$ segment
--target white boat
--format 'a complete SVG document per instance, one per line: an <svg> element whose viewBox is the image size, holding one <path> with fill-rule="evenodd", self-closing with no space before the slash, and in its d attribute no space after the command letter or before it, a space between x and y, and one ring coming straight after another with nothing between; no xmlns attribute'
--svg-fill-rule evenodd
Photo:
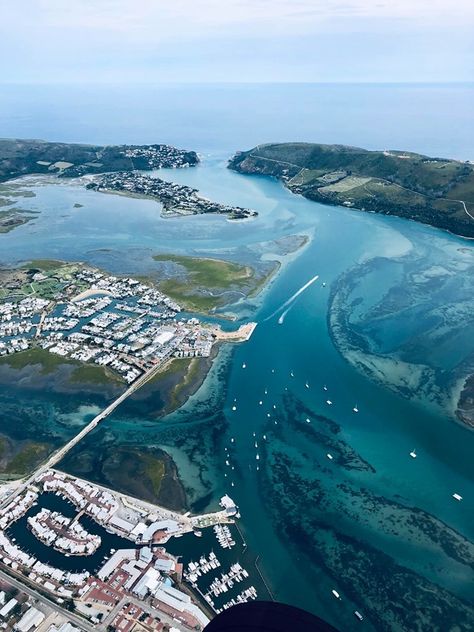
<svg viewBox="0 0 474 632"><path fill-rule="evenodd" d="M255 440L254 447L257 448L258 448L258 444Z"/></svg>
<svg viewBox="0 0 474 632"><path fill-rule="evenodd" d="M246 364L245 361L242 365L242 369L245 369L246 368Z"/></svg>
<svg viewBox="0 0 474 632"><path fill-rule="evenodd" d="M308 390L309 388L309 383L307 382L306 381L305 386Z"/></svg>
<svg viewBox="0 0 474 632"><path fill-rule="evenodd" d="M358 611L357 610L353 612L357 619L359 619L361 622L363 619L363 618L362 614Z"/></svg>
<svg viewBox="0 0 474 632"><path fill-rule="evenodd" d="M322 285L322 287L326 287L326 282L323 282Z"/></svg>
<svg viewBox="0 0 474 632"><path fill-rule="evenodd" d="M259 400L259 405L263 405L263 401L261 400Z"/></svg>
<svg viewBox="0 0 474 632"><path fill-rule="evenodd" d="M413 451L412 451L409 453L411 457L415 459L417 456L416 452L415 451L414 449Z"/></svg>
<svg viewBox="0 0 474 632"><path fill-rule="evenodd" d="M290 373L291 378L292 377L294 377L294 373L292 370Z"/></svg>
<svg viewBox="0 0 474 632"><path fill-rule="evenodd" d="M341 599L340 594L334 589L331 591L334 597L338 599Z"/></svg>
<svg viewBox="0 0 474 632"><path fill-rule="evenodd" d="M253 431L253 437L257 436L256 435L255 431L254 433Z"/></svg>
<svg viewBox="0 0 474 632"><path fill-rule="evenodd" d="M326 400L327 405L332 405L332 401L328 399L329 400Z"/></svg>
<svg viewBox="0 0 474 632"><path fill-rule="evenodd" d="M237 408L234 404L232 407L233 412L234 411L238 410L237 409Z"/></svg>
<svg viewBox="0 0 474 632"><path fill-rule="evenodd" d="M275 369L273 367L271 370L272 373L275 373Z"/></svg>
<svg viewBox="0 0 474 632"><path fill-rule="evenodd" d="M260 456L259 458L259 454L256 455L256 460L259 460Z"/></svg>
<svg viewBox="0 0 474 632"><path fill-rule="evenodd" d="M329 460L333 460L333 456L329 453L326 454L328 455L326 455Z"/></svg>
<svg viewBox="0 0 474 632"><path fill-rule="evenodd" d="M324 391L327 391L328 390L326 385L324 385L323 388Z"/></svg>
<svg viewBox="0 0 474 632"><path fill-rule="evenodd" d="M359 411L358 407L359 406L355 405L352 410L354 411L352 412L358 413Z"/></svg>
<svg viewBox="0 0 474 632"><path fill-rule="evenodd" d="M309 423L311 423L311 420L308 418L306 418L306 422Z"/></svg>
<svg viewBox="0 0 474 632"><path fill-rule="evenodd" d="M452 495L455 500L460 501L462 500L462 496L457 493L455 493Z"/></svg>
<svg viewBox="0 0 474 632"><path fill-rule="evenodd" d="M234 443L235 439L233 438L231 438L231 443Z"/></svg>
<svg viewBox="0 0 474 632"><path fill-rule="evenodd" d="M264 433L263 438L265 440L266 440L266 436Z"/></svg>
<svg viewBox="0 0 474 632"><path fill-rule="evenodd" d="M265 387L264 394L267 395L268 393L268 391Z"/></svg>

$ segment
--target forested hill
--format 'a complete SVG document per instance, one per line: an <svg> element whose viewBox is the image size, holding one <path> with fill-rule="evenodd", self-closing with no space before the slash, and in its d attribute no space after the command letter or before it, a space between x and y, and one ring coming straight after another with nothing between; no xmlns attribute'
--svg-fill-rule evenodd
<svg viewBox="0 0 474 632"><path fill-rule="evenodd" d="M474 164L448 159L430 157L400 150L372 151L350 146L303 143L262 144L251 150L237 153L229 162L229 167L242 173L270 175L280 178L290 190L322 203L351 207L362 210L395 215L439 227L463 236L474 237Z"/></svg>
<svg viewBox="0 0 474 632"><path fill-rule="evenodd" d="M62 177L71 177L108 172L157 169L163 167L175 167L192 166L199 162L196 152L177 149L165 144L103 146L68 143L48 142L40 140L0 139L0 182L30 174L48 174L55 173Z"/></svg>

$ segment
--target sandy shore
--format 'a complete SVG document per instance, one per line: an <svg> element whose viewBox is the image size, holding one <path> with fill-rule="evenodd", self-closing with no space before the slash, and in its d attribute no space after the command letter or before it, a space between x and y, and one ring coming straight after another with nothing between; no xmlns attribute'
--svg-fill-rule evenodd
<svg viewBox="0 0 474 632"><path fill-rule="evenodd" d="M241 342L249 340L251 336L257 325L257 322L250 322L240 326L238 330L227 332L229 331L222 331L219 327L213 328L217 341L218 340L230 342Z"/></svg>
<svg viewBox="0 0 474 632"><path fill-rule="evenodd" d="M111 292L107 290L97 289L87 289L72 298L72 302L76 302L94 296L101 296L105 295L109 296L113 296Z"/></svg>

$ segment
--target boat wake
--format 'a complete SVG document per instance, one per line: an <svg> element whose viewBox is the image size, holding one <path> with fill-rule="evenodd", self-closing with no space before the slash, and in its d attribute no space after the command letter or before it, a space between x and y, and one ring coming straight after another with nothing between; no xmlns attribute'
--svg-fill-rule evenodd
<svg viewBox="0 0 474 632"><path fill-rule="evenodd" d="M316 275L300 288L286 301L281 305L269 316L262 321L265 322L271 319L277 315L280 311L285 310L281 315L278 321L279 324L283 324L285 317L292 305L298 297L318 279L320 275Z"/></svg>
<svg viewBox="0 0 474 632"><path fill-rule="evenodd" d="M286 316L289 311L290 311L291 307L291 306L285 310L281 315L278 320L278 324L283 324Z"/></svg>

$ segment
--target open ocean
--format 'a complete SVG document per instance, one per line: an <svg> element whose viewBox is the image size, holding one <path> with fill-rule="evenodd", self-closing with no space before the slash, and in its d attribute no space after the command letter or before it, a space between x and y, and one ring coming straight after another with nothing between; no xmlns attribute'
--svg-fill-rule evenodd
<svg viewBox="0 0 474 632"><path fill-rule="evenodd" d="M259 322L251 341L222 351L200 390L179 410L158 422L135 402L126 402L66 458L62 467L74 473L88 461L87 477L102 481L100 470L88 455L123 446L163 448L174 458L193 510L214 509L220 496L227 491L241 507L241 529L276 599L309 609L343 630L468 630L474 626L474 433L455 420L454 410L459 387L474 367L474 248L471 242L432 228L398 219L316 204L291 194L274 179L239 175L226 169L226 160L233 152L262 142L299 140L357 145L371 149L400 149L453 158L474 159L473 85L271 85L82 87L6 86L0 100L0 136L76 142L109 143L167 143L201 152L204 161L197 169L160 171L161 177L196 186L207 197L256 209L260 214L254 222L231 223L222 217L160 218L156 202L90 192L64 181L55 184L31 180L36 197L22 200L22 207L40 211L36 219L0 237L0 263L43 257L86 261L114 272L141 273L157 270L151 256L162 251L218 256L249 262L275 257L282 239L295 234L308 236L308 246L284 259L280 273L261 295L231 308L239 319ZM0 405L8 405L8 419L22 418L22 408L31 412L43 397L28 391L15 413L13 397L0 389ZM47 436L63 404L51 394L51 408L34 431ZM81 408L74 417L77 396L66 405L73 424L81 423ZM352 615L355 608L366 616L362 624ZM460 504L452 499L454 491L465 497ZM67 435L64 419L56 433ZM331 595L332 588L341 593L341 602ZM317 274L319 279L297 294ZM417 460L408 455L416 448Z"/></svg>

